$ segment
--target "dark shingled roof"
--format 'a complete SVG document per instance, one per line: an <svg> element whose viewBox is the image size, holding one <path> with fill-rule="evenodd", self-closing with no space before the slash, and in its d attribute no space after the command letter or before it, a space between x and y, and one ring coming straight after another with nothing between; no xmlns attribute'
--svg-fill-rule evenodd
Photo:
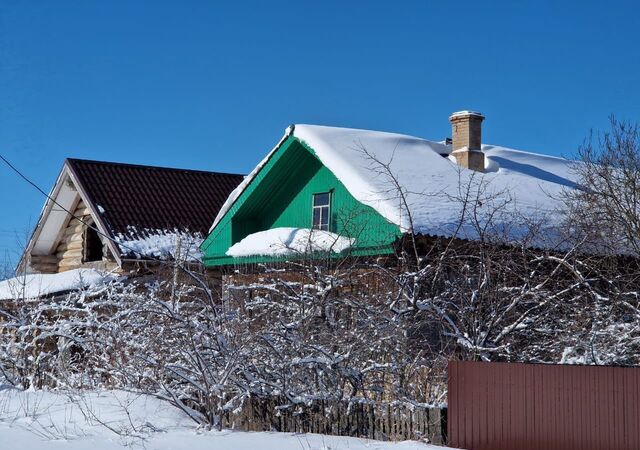
<svg viewBox="0 0 640 450"><path fill-rule="evenodd" d="M114 237L121 234L136 239L136 233L131 233L132 226L143 235L145 230L178 230L199 233L205 238L219 210L233 189L237 187L243 179L243 175L106 162L75 159L67 159L68 165L74 174L87 198L97 209L104 223Z"/></svg>

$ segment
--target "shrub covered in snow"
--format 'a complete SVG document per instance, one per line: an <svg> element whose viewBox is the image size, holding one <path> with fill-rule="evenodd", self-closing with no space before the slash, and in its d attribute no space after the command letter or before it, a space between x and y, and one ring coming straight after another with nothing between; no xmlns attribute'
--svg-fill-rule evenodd
<svg viewBox="0 0 640 450"><path fill-rule="evenodd" d="M503 361L570 362L606 364L638 364L640 310L636 274L640 272L635 260L584 256L577 252L557 253L477 242L415 237L406 242L399 260L376 261L351 259L340 261L313 260L235 271L226 276L223 292L214 292L200 275L180 269L148 278L105 281L100 290L81 290L37 300L19 297L0 303L4 331L0 336L0 373L5 382L24 388L48 386L78 388L113 387L142 392L171 402L199 424L219 425L221 414L237 409L248 396L277 396L290 405L320 399L359 401L395 401L436 404L446 401L446 360L451 357Z"/></svg>
<svg viewBox="0 0 640 450"><path fill-rule="evenodd" d="M473 180L473 184L461 185L456 200L461 203L458 227L473 230L473 240L407 234L398 245L397 254L378 259L349 257L307 258L265 266L237 266L224 275L221 288L211 289L212 281L189 270L183 259L169 258L166 274L128 280L106 280L99 290L81 290L40 300L17 294L0 304L3 327L0 336L0 376L15 386L117 387L149 394L174 404L198 423L219 426L222 413L236 410L248 396L275 396L292 405L319 399L355 401L391 401L438 404L446 401L446 363L449 358L530 362L640 365L640 259L610 251L595 253L593 242L559 234L548 237L543 226L514 214L507 195L491 196L483 188L483 179ZM323 252L333 251L326 243L349 244L332 235L324 235L320 241ZM397 182L389 166L381 163L379 173ZM398 188L399 205L407 202L406 192ZM297 251L315 251L302 244ZM579 206L589 196L574 199ZM509 227L518 227L521 232L511 233ZM591 222L572 222L585 227ZM243 243L253 250L255 242ZM577 235L594 237L594 232Z"/></svg>

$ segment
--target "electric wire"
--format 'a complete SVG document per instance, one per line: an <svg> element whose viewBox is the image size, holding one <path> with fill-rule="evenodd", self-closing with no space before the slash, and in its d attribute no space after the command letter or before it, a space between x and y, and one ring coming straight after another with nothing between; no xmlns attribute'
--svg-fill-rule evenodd
<svg viewBox="0 0 640 450"><path fill-rule="evenodd" d="M124 248L132 252L133 254L140 255L153 261L173 267L174 266L167 261L152 255L143 254L131 247L117 240L103 232L96 227L77 216L59 203L22 172L6 158L0 153L0 159L14 172L22 179L43 195L54 204L59 207L70 216L97 233L115 244L118 248Z"/></svg>

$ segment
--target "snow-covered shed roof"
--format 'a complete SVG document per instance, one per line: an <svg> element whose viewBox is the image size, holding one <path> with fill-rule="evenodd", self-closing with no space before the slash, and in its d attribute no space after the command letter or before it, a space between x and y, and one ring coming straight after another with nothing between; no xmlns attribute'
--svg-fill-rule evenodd
<svg viewBox="0 0 640 450"><path fill-rule="evenodd" d="M88 200L99 207L99 211L115 235L130 233L131 226L141 230L147 229L186 230L197 232L206 232L213 216L232 190L243 180L244 175L194 170L76 159L67 159L67 163L72 169L78 180L82 184Z"/></svg>
<svg viewBox="0 0 640 450"><path fill-rule="evenodd" d="M105 231L117 241L119 253L126 257L162 257L175 249L177 236L181 237L183 245L196 248L218 210L228 195L243 179L244 175L204 171L75 159L67 159L67 164L71 167L86 195L88 202L93 205L105 225Z"/></svg>
<svg viewBox="0 0 640 450"><path fill-rule="evenodd" d="M197 246L206 234L208 227L229 194L243 179L244 175L77 159L66 160L44 206L37 224L19 264L20 271L27 255L51 255L61 239L61 232L69 221L75 205L81 200L86 204L98 230L108 240L107 244L116 258L139 258L146 259L161 258L172 252L176 246L176 239L180 238L183 246L192 249L193 253L188 259L199 259Z"/></svg>
<svg viewBox="0 0 640 450"><path fill-rule="evenodd" d="M500 210L504 220L519 218L551 223L560 221L557 211L563 189L577 187L572 170L574 162L561 158L516 150L494 145L483 145L486 171L481 173L462 168L450 157L451 145L402 134L366 130L302 124L289 127L281 141L232 193L220 210L213 224L213 229L260 170L286 139L293 136L308 146L320 160L345 186L358 201L373 208L389 221L396 224L404 231L438 235L450 235L455 232L464 237L474 237L472 230L457 229L464 203L462 199L469 193L476 206L484 203L486 214Z"/></svg>

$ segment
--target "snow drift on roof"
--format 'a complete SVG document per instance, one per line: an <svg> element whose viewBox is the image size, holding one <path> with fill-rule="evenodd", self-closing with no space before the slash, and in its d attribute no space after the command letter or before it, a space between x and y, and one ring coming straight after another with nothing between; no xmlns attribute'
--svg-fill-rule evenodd
<svg viewBox="0 0 640 450"><path fill-rule="evenodd" d="M284 256L317 252L330 252L339 253L350 248L353 244L354 240L325 231L297 228L281 227L251 234L229 248L226 255L236 257L265 255L272 256Z"/></svg>
<svg viewBox="0 0 640 450"><path fill-rule="evenodd" d="M560 219L557 210L560 205L559 197L564 189L577 187L571 168L574 163L562 158L520 151L498 146L484 145L486 171L481 173L462 168L446 157L451 151L451 146L411 136L384 132L312 125L297 125L288 129L283 140L291 134L311 148L324 165L338 178L358 201L373 208L389 221L397 225L404 231L437 235L455 235L465 238L475 238L473 229L458 226L465 206L464 198L474 198L475 213L492 215L493 220L513 220L515 216L531 221L544 222L550 225L558 224ZM228 198L214 222L214 227L280 145L282 140Z"/></svg>
<svg viewBox="0 0 640 450"><path fill-rule="evenodd" d="M101 205L100 218L104 223L110 236L121 234L131 234L130 225L134 225L138 230L153 229L170 229L189 230L204 234L218 210L230 193L243 179L243 175L159 167L75 159L67 159L67 163L85 192L88 203ZM131 236L135 238L142 238L145 236Z"/></svg>
<svg viewBox="0 0 640 450"><path fill-rule="evenodd" d="M52 274L35 274L20 276L2 281L0 281L0 300L21 299L27 299L40 297L53 294L75 290L91 288L98 289L107 282L117 277L112 274L103 272L93 269L74 269L62 273Z"/></svg>
<svg viewBox="0 0 640 450"><path fill-rule="evenodd" d="M140 230L130 226L126 234L120 234L116 235L115 239L120 249L122 255L128 258L145 259L155 259L164 261L178 259L182 261L193 262L197 262L201 260L202 254L199 247L203 239L199 232L191 233L185 231L173 230Z"/></svg>

